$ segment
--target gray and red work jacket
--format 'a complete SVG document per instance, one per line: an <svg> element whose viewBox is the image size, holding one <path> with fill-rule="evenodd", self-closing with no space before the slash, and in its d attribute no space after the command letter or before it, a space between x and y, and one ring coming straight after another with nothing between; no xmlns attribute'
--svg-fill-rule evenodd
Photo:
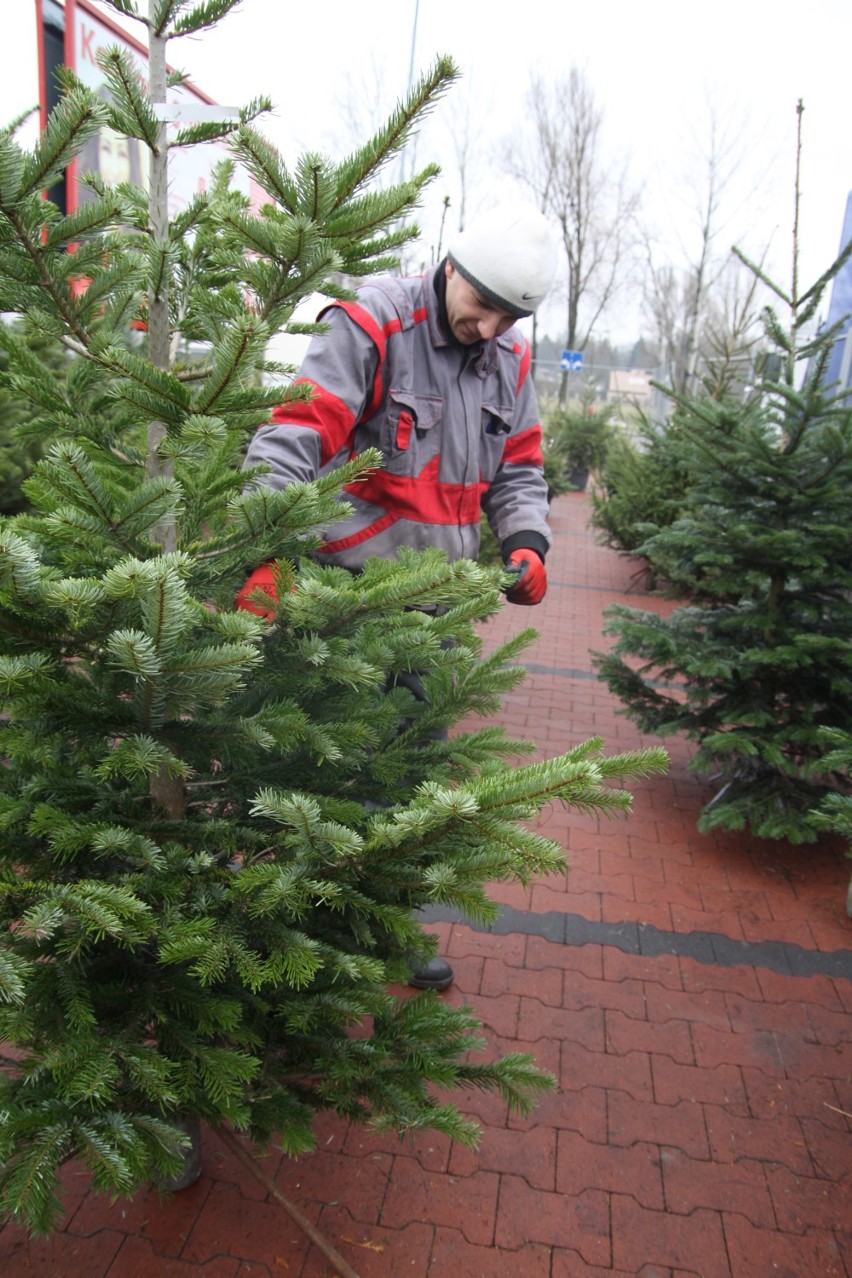
<svg viewBox="0 0 852 1278"><path fill-rule="evenodd" d="M530 547L544 554L549 546L547 486L542 473L541 429L531 375L529 345L518 330L468 348L454 342L442 318L444 311L430 274L404 279L381 277L361 288L356 302L333 303L321 313L330 331L312 340L298 378L314 390L312 401L284 403L273 412L272 421L258 429L248 449L246 464L269 463L271 470L261 481L278 489L293 481L314 479L373 446L383 454L382 467L345 489L342 497L354 507L353 513L328 530L328 539L316 553L317 560L359 570L368 557L393 558L400 547L441 547L451 559L478 556L480 511L484 509L504 556L517 547Z"/></svg>

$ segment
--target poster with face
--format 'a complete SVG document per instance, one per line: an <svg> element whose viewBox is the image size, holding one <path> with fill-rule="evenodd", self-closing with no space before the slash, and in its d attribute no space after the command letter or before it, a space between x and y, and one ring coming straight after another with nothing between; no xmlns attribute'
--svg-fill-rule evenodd
<svg viewBox="0 0 852 1278"><path fill-rule="evenodd" d="M99 13L85 0L68 0L65 7L65 37L66 61L80 80L106 102L110 94L97 56L107 47L119 45L130 54L142 82L147 86L148 62L146 49L107 17ZM70 167L68 191L68 211L92 198L92 192L83 179L86 172L95 172L109 185L130 181L147 189L149 153L145 144L134 138L127 138L105 125ZM188 204L195 194L205 191L216 164L229 156L226 146L220 142L171 151L169 158L169 215L173 216ZM194 103L210 104L212 100L191 84L168 89L168 102L185 106ZM253 188L246 173L238 167L233 184L250 196L255 207L266 198ZM174 137L181 126L169 124L169 134Z"/></svg>

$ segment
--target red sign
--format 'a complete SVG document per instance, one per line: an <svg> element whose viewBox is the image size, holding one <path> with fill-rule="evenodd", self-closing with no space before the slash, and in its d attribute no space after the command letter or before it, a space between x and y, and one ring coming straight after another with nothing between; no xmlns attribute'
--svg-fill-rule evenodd
<svg viewBox="0 0 852 1278"><path fill-rule="evenodd" d="M65 64L73 70L79 80L107 102L110 95L105 75L98 63L99 53L111 46L119 46L129 54L144 85L148 85L148 56L145 47L109 18L96 10L88 0L65 0ZM92 193L80 177L88 171L97 172L110 186L126 180L147 188L149 152L144 143L104 126L69 167L67 178L67 212L90 199ZM223 142L211 142L200 145L172 150L169 156L169 212L171 216L185 207L196 194L205 190L215 165L230 154ZM186 107L195 103L212 104L212 99L191 83L167 89L168 102ZM247 174L238 165L233 183L258 204L267 198L254 190ZM46 118L47 87L44 55L40 54L42 125ZM173 138L183 125L168 124L169 135ZM41 0L37 0L39 27L43 32Z"/></svg>

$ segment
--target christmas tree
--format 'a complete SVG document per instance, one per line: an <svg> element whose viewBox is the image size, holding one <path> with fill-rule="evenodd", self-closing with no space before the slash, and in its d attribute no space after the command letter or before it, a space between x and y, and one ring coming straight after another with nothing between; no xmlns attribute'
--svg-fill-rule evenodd
<svg viewBox="0 0 852 1278"><path fill-rule="evenodd" d="M681 516L639 548L687 602L667 618L648 611L613 608L607 629L617 637L613 652L596 658L603 676L644 730L661 734L683 732L698 745L691 766L718 779L719 789L700 815L699 829L749 829L755 836L807 841L817 837L808 813L835 782L824 727L849 732L852 716L852 410L849 395L826 383L825 372L838 326L807 335L826 288L852 251L852 243L812 287L800 292L797 276L799 182L797 176L792 289L786 290L752 266L787 314L770 307L765 312L766 349L761 380L753 393L677 396L678 425L692 482Z"/></svg>
<svg viewBox="0 0 852 1278"><path fill-rule="evenodd" d="M661 750L607 759L593 740L559 759L511 767L523 746L489 725L444 739L442 730L473 711L488 716L523 675L517 661L531 631L484 659L476 624L500 606L502 572L426 551L372 564L359 576L314 564L309 555L340 511L339 492L377 461L365 454L329 477L274 492L241 468L246 439L280 400L304 394L265 353L274 333L295 330L294 307L311 292L350 296L342 281L388 267L416 230L409 218L435 168L377 192L370 184L456 73L440 59L376 137L340 163L307 154L291 172L251 122L267 104L258 100L233 124L193 123L166 137L166 41L210 27L236 0L152 0L148 19L150 90L120 47L101 55L113 100L105 105L67 74L64 98L32 153L19 148L11 129L0 134L0 308L24 316L23 330L6 328L11 376L52 442L26 486L27 510L0 521L0 909L0 1039L6 1042L0 1111L0 1209L42 1232L56 1219L57 1168L79 1156L99 1188L121 1196L181 1169L181 1119L200 1119L300 1154L312 1148L312 1116L322 1108L404 1132L431 1126L469 1143L477 1131L444 1096L455 1088L494 1088L523 1111L553 1082L527 1055L478 1060L475 1016L430 994L406 997L391 987L435 947L411 912L426 902L451 903L479 922L496 917L485 884L562 870L562 850L530 827L542 805L557 799L587 809L626 810L620 779L664 766ZM42 196L102 122L145 143L152 155L149 192L88 177L92 197L67 217ZM223 137L269 198L253 213L224 163L210 188L170 221L165 214L169 146L199 145ZM279 586L269 620L232 606L249 568L273 558ZM65 376L40 359L29 334L60 342L71 357ZM409 672L420 671L428 702L405 686ZM113 0L117 11L138 16L134 0Z"/></svg>
<svg viewBox="0 0 852 1278"><path fill-rule="evenodd" d="M0 514L18 513L26 507L27 501L22 485L31 474L37 461L45 452L45 435L42 423L34 413L27 386L19 393L15 386L15 375L9 372L9 360L5 345L6 332L11 330L13 341L20 326L14 322L0 326ZM40 367L46 367L62 379L69 367L68 355L56 339L37 333L21 333L20 338L32 348Z"/></svg>
<svg viewBox="0 0 852 1278"><path fill-rule="evenodd" d="M825 729L824 740L829 749L823 764L837 773L842 780L842 785L824 797L818 809L811 813L811 818L817 830L830 832L840 835L846 842L846 856L852 858L852 730ZM846 903L847 915L852 919L852 880L850 880Z"/></svg>

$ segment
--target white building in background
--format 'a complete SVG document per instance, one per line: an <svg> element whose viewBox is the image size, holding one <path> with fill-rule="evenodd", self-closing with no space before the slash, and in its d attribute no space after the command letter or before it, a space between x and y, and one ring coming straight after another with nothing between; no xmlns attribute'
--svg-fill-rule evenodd
<svg viewBox="0 0 852 1278"><path fill-rule="evenodd" d="M606 397L608 403L622 403L633 404L646 410L651 404L653 391L650 374L643 370L626 370L612 369L609 373L608 385Z"/></svg>

